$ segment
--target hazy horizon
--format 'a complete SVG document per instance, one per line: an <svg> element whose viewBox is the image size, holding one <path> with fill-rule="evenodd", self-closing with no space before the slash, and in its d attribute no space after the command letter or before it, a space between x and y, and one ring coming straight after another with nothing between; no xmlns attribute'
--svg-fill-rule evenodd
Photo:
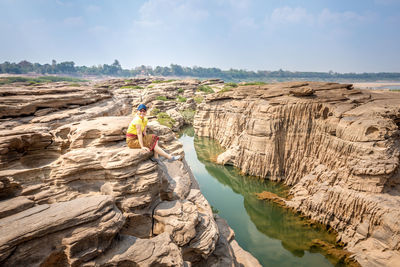
<svg viewBox="0 0 400 267"><path fill-rule="evenodd" d="M173 64L189 67L197 66L206 68L215 67L223 70L242 69L251 71L266 70L310 71L347 73L380 72L400 72L399 34L397 28L400 23L400 0L338 1L324 2L313 0L305 2L294 0L281 1L241 0L218 0L212 1L190 0L153 0L125 1L89 0L85 1L39 0L35 1L21 0L0 0L0 7L3 13L0 19L0 31L2 35L0 61L18 62L24 60L45 64L54 59L58 62L73 61L78 65L91 66L101 64L111 64L116 58L126 70L142 65L155 67Z"/></svg>

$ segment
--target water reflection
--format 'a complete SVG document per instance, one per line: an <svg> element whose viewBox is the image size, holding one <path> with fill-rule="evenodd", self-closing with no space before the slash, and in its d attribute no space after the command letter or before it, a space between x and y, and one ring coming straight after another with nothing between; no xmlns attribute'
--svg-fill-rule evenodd
<svg viewBox="0 0 400 267"><path fill-rule="evenodd" d="M219 210L220 216L226 219L236 234L236 239L243 248L251 252L265 266L326 266L339 265L336 259L324 257L323 254L310 252L322 252L313 250L311 240L318 239L335 245L335 236L327 232L323 226L312 227L307 224L305 220L291 211L269 202L258 200L255 194L264 191L268 191L284 197L287 193L287 188L281 184L241 175L234 167L217 165L210 160L223 151L217 142L208 138L193 137L194 133L193 128L188 128L182 135L180 139L184 146L186 158L194 173L199 183L201 190L212 206Z"/></svg>

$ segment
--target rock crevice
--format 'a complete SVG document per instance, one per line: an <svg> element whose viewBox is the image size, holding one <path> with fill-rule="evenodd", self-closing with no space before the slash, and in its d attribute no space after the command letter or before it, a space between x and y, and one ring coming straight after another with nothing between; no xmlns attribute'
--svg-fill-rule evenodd
<svg viewBox="0 0 400 267"><path fill-rule="evenodd" d="M0 217L0 266L7 266L173 266L203 265L210 258L227 261L233 266L240 266L234 251L239 251L240 247L232 252L215 254L216 248L223 242L209 204L199 190L188 165L184 160L171 163L163 161L158 165L150 160L152 153L137 149L129 149L125 142L126 129L132 119L131 108L140 99L146 99L151 107L156 100L150 89L122 88L127 85L140 88L152 85L150 79L134 79L129 81L113 80L99 84L85 83L76 88L65 83L48 84L27 88L22 85L0 87L1 102L0 117ZM157 134L160 138L160 145L170 153L184 155L182 147L169 128L159 124L154 118L150 118L147 132ZM173 84L156 86L157 95L165 91L175 97L178 86L186 95L193 95L200 81L178 81ZM250 258L258 263L250 254L245 259Z"/></svg>

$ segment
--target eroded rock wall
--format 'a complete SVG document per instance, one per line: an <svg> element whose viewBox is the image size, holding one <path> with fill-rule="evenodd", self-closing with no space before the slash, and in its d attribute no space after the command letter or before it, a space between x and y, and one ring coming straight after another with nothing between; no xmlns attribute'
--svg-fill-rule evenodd
<svg viewBox="0 0 400 267"><path fill-rule="evenodd" d="M347 243L347 249L355 253L356 258L363 266L392 266L400 261L400 228L395 222L399 221L400 187L399 157L400 153L400 94L392 92L358 90L347 84L308 82L294 82L256 86L243 86L208 96L206 103L201 104L195 117L195 128L196 134L217 139L227 150L217 158L219 163L236 165L245 173L283 182L292 186L291 192L292 198L287 201L287 205L337 230L341 241Z"/></svg>
<svg viewBox="0 0 400 267"><path fill-rule="evenodd" d="M30 87L26 85L11 85L1 88L0 167L0 266L176 266L202 265L209 259L230 262L230 266L240 266L233 251L239 251L233 239L228 242L220 236L220 230L228 231L228 225L222 228L217 225L209 204L200 191L189 168L184 160L170 163L165 161L158 164L150 160L152 153L128 148L125 143L126 128L131 120L132 106L149 94L144 87L151 85L151 80L138 79L134 80L113 80L99 84L83 83L79 86L65 83L56 83ZM149 124L149 133L156 133L160 138L160 145L170 153L183 155L182 145L177 141L170 128L160 125L153 117ZM226 245L229 253L215 253L221 244ZM255 260L248 254L246 260ZM193 88L189 86L187 90L191 92Z"/></svg>

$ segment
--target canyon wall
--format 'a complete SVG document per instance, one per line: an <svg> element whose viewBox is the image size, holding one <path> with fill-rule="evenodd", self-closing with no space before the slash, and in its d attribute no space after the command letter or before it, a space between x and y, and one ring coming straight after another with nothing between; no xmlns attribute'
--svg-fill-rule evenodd
<svg viewBox="0 0 400 267"><path fill-rule="evenodd" d="M159 165L149 159L153 153L128 148L125 143L126 128L131 120L132 105L142 102L166 111L180 105L184 108L194 102L174 104L157 101L156 95L176 97L178 87L187 96L194 94L199 81L178 81L174 83L155 85L148 79L110 80L99 84L88 83L73 84L65 82L34 85L16 83L0 86L0 266L228 266L259 266L258 261L237 245L232 231L224 220L214 216L209 204L202 194L185 160L170 163L164 160ZM184 155L183 149L170 128L160 125L154 117L150 117L149 132L160 136L160 145L170 153ZM182 124L179 112L168 111L176 116L174 128Z"/></svg>
<svg viewBox="0 0 400 267"><path fill-rule="evenodd" d="M400 92L359 90L348 84L309 82L290 82L273 84L240 86L236 88L232 88L207 96L205 103L199 104L194 123L196 135L217 139L227 150L216 159L220 164L231 164L238 167L244 173L283 182L291 187L291 198L285 201L287 205L320 222L333 228L339 233L338 237L354 255L355 259L363 266L397 266L400 261L400 212L398 208L400 204Z"/></svg>

